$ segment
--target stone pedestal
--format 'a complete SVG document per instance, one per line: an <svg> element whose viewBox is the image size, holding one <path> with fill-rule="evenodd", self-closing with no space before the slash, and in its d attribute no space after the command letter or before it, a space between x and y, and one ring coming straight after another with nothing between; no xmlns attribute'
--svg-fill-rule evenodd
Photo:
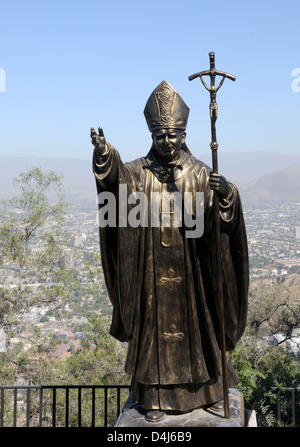
<svg viewBox="0 0 300 447"><path fill-rule="evenodd" d="M211 409L196 409L190 412L182 414L169 414L162 420L155 423L149 422L145 419L146 411L140 405L133 403L130 395L124 406L115 424L115 427L235 427L256 426L256 421L255 412L244 410L244 406L243 395L237 389L231 388L229 391L229 408L230 418L224 418L224 411L214 411Z"/></svg>

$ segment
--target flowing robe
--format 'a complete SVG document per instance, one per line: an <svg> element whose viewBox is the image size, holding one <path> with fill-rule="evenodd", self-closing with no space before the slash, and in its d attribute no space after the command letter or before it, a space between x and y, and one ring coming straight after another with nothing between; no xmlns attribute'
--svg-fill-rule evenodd
<svg viewBox="0 0 300 447"><path fill-rule="evenodd" d="M155 192L166 194L178 191L183 199L185 192L204 192L204 234L197 238L187 238L184 220L181 227L173 224L167 228L162 225L162 201L158 204L160 212L160 225L156 227L149 225L135 227L118 225L100 228L100 246L105 280L113 308L112 322L110 332L118 340L128 342L128 348L125 369L132 377L133 399L146 408L185 411L222 399L219 305L219 298L215 265L216 253L215 224L213 216L213 193L209 186L210 168L186 151L182 151L182 157L174 168L167 170L158 162L153 147L147 156L128 163L123 163L116 149L108 144L106 153L101 156L94 150L93 166L98 194L104 191L111 191L116 198L117 211L121 207L118 185L126 185L127 197L134 192L144 192L148 198L146 214L151 214ZM231 353L244 331L247 313L248 273L248 261L247 242L240 198L236 186L230 182L230 193L227 199L220 202L222 269L225 322L226 350ZM237 378L228 360L228 386L237 385Z"/></svg>

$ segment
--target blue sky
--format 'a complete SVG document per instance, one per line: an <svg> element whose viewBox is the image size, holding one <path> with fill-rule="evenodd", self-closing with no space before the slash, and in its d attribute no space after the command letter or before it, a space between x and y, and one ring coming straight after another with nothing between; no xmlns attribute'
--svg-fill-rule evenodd
<svg viewBox="0 0 300 447"><path fill-rule="evenodd" d="M226 80L218 93L219 115L217 125L219 151L232 152L259 150L292 154L299 153L300 129L300 92L292 90L300 86L300 48L299 25L300 0L220 1L183 0L122 1L80 0L22 1L10 0L2 3L0 9L0 71L6 75L0 94L0 156L36 156L90 159L92 152L89 135L90 127L102 126L107 140L117 147L124 162L146 154L151 144L151 138L142 112L149 95L164 78L178 91L190 108L190 115L187 130L187 143L194 155L210 152L209 95L199 80L188 81L189 75L209 68L208 52L214 51L216 55L216 68L234 74L237 78L236 83Z"/></svg>

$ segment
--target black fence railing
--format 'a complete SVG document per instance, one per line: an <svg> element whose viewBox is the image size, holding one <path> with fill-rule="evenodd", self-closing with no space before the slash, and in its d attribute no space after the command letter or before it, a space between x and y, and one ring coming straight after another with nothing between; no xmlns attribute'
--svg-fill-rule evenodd
<svg viewBox="0 0 300 447"><path fill-rule="evenodd" d="M0 386L0 427L112 427L129 395L130 385L44 385L42 386ZM268 413L274 417L279 425L300 427L300 388L291 388L279 389L274 387L265 390L266 402L268 402Z"/></svg>
<svg viewBox="0 0 300 447"><path fill-rule="evenodd" d="M269 405L269 409L276 419L278 425L281 425L295 427L300 427L300 388L282 388L272 387L267 389L264 388L265 398L265 402Z"/></svg>
<svg viewBox="0 0 300 447"><path fill-rule="evenodd" d="M1 393L0 400L0 427L6 427L104 427L113 426L129 394L130 386L126 385L43 385L41 386L0 386Z"/></svg>

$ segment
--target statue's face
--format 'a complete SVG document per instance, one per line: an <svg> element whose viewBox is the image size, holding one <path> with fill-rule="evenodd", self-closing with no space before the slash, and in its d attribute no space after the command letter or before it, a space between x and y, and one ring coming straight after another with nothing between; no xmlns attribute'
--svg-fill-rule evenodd
<svg viewBox="0 0 300 447"><path fill-rule="evenodd" d="M153 141L156 149L160 156L167 161L170 161L178 158L180 153L181 148L185 140L185 133L179 130L173 129L160 129L152 133Z"/></svg>

